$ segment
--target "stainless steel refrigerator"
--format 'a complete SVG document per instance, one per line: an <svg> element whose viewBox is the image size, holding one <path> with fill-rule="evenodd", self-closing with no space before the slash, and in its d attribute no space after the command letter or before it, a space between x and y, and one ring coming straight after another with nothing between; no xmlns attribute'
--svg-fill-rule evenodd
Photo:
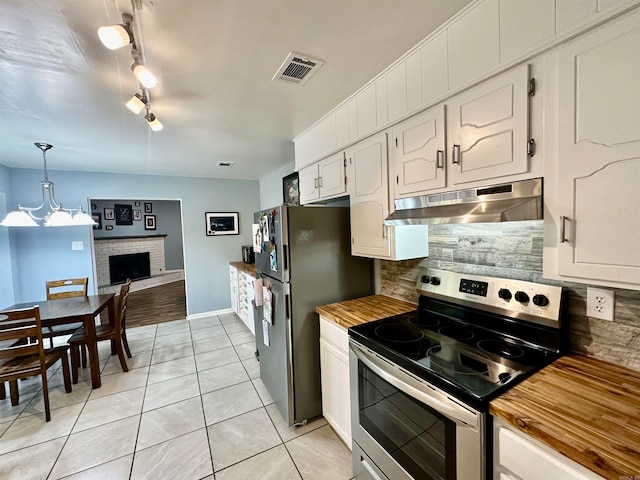
<svg viewBox="0 0 640 480"><path fill-rule="evenodd" d="M271 298L271 313L263 322L265 307L257 307L254 315L257 352L260 366L260 376L284 419L289 425L300 424L322 413L320 377L319 318L315 310L317 306L373 294L373 271L370 259L350 256L350 241L349 209L344 207L282 206L254 213L254 221L259 227L253 244L259 244L262 251L255 254L256 270ZM263 325L266 325L269 346L265 344Z"/></svg>

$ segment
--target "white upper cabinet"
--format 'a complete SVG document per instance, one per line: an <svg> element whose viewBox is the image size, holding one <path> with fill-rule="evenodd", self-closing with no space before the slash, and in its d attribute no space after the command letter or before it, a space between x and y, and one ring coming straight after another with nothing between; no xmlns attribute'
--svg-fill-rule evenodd
<svg viewBox="0 0 640 480"><path fill-rule="evenodd" d="M421 68L422 96L423 104L429 104L434 100L445 95L449 89L448 70L447 41L447 32L443 31L434 37L420 49L421 63Z"/></svg>
<svg viewBox="0 0 640 480"><path fill-rule="evenodd" d="M570 29L578 26L596 15L598 7L598 0L563 0L556 3L556 32L561 33Z"/></svg>
<svg viewBox="0 0 640 480"><path fill-rule="evenodd" d="M556 0L500 0L500 59L501 63L511 60L528 51L553 37L555 33L555 19L554 10L556 6Z"/></svg>
<svg viewBox="0 0 640 480"><path fill-rule="evenodd" d="M386 76L387 92L387 103L388 121L396 120L407 112L407 86L406 63L403 61L390 70Z"/></svg>
<svg viewBox="0 0 640 480"><path fill-rule="evenodd" d="M640 11L636 11L578 38L560 48L557 108L558 120L557 134L557 165L549 169L555 188L545 192L545 197L554 209L553 219L546 219L546 224L554 234L553 243L558 247L545 250L545 255L554 255L556 259L545 258L545 275L570 277L574 280L640 289L640 186L640 91L635 80L640 78ZM557 259L557 273L546 267L554 264Z"/></svg>
<svg viewBox="0 0 640 480"><path fill-rule="evenodd" d="M316 164L311 165L299 171L299 177L300 201L303 204L319 200L337 197L346 194L345 173L345 165L344 152L340 152L322 160Z"/></svg>
<svg viewBox="0 0 640 480"><path fill-rule="evenodd" d="M336 136L336 145L341 146L348 144L350 140L349 121L349 105L344 103L341 107L336 110L335 114Z"/></svg>
<svg viewBox="0 0 640 480"><path fill-rule="evenodd" d="M454 97L447 102L447 119L449 142L448 184L456 186L479 180L493 180L500 181L500 177L526 173L529 167L529 156L527 152L528 134L528 106L529 102L528 87L528 65L523 65L483 83Z"/></svg>
<svg viewBox="0 0 640 480"><path fill-rule="evenodd" d="M380 133L360 142L347 150L347 155L350 165L350 209L352 244L352 255L371 257L389 257L390 253L387 229L384 224L384 219L389 215L388 197L387 133Z"/></svg>
<svg viewBox="0 0 640 480"><path fill-rule="evenodd" d="M356 126L357 132L357 137L360 138L376 129L377 125L377 120L376 89L374 83L357 95L356 100L356 108L357 122Z"/></svg>
<svg viewBox="0 0 640 480"><path fill-rule="evenodd" d="M445 119L444 106L437 106L408 119L393 127L392 134L392 148L394 175L391 179L394 184L394 198L399 198L446 186L445 125Z"/></svg>
<svg viewBox="0 0 640 480"><path fill-rule="evenodd" d="M499 0L486 0L481 2L452 24L447 30L448 40L449 89L454 89L477 79L483 75L499 66L500 59L499 54L500 50Z"/></svg>

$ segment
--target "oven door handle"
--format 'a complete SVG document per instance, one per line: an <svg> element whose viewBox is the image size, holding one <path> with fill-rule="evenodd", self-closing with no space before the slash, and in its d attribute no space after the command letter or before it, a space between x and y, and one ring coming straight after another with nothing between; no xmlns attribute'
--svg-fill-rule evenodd
<svg viewBox="0 0 640 480"><path fill-rule="evenodd" d="M357 346L352 343L350 345L354 354L361 361L377 375L392 385L405 393L429 406L438 412L446 416L456 423L465 426L478 427L478 415L451 401L446 403L419 389L388 371L389 366L386 366L380 361L368 355ZM407 378L412 381L411 377ZM420 384L416 380L415 383Z"/></svg>

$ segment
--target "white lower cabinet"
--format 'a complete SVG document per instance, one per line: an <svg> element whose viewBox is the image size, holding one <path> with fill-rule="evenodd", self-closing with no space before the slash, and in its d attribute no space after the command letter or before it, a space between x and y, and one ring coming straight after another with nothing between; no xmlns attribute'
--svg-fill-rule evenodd
<svg viewBox="0 0 640 480"><path fill-rule="evenodd" d="M352 449L350 406L349 373L348 340L347 330L341 327L332 321L320 316L320 351L321 373L322 403L323 415L329 424L348 447Z"/></svg>
<svg viewBox="0 0 640 480"><path fill-rule="evenodd" d="M553 480L557 479L568 480L603 480L600 476L596 474L552 449L512 428L502 421L495 419L493 428L494 446L494 480Z"/></svg>
<svg viewBox="0 0 640 480"><path fill-rule="evenodd" d="M229 266L230 276L230 290L231 308L235 314L239 314L238 279L238 271L234 266Z"/></svg>
<svg viewBox="0 0 640 480"><path fill-rule="evenodd" d="M254 287L253 283L255 278L248 273L239 271L236 267L230 265L230 284L231 306L233 312L237 314L247 326L251 332L255 334L254 317L254 312L252 300L254 299Z"/></svg>
<svg viewBox="0 0 640 480"><path fill-rule="evenodd" d="M636 10L561 46L558 57L558 95L549 112L557 112L557 127L552 123L548 124L549 135L557 134L557 149L549 158L557 160L546 170L545 205L551 215L545 214L545 230L544 271L545 277L640 290L640 217L638 213L640 196L640 93L632 78L640 78L640 11Z"/></svg>

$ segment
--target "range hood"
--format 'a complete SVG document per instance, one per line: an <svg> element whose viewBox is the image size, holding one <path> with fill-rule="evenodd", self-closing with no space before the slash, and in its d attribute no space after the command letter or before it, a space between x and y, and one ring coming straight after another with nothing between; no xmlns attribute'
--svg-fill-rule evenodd
<svg viewBox="0 0 640 480"><path fill-rule="evenodd" d="M395 212L385 219L385 225L414 225L437 224L474 223L538 220L543 218L542 201L542 178L489 186L395 200Z"/></svg>

